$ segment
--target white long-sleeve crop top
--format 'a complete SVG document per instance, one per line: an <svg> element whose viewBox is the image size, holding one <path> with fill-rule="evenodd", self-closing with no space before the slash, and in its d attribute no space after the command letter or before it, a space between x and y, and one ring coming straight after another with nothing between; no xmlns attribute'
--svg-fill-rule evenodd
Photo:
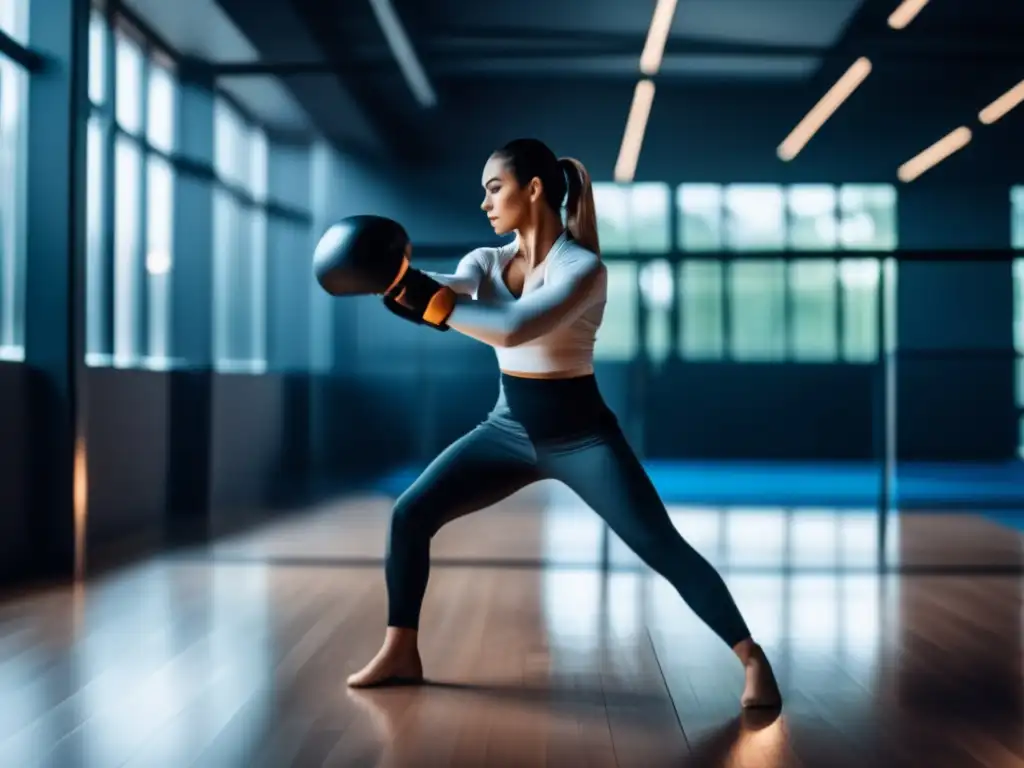
<svg viewBox="0 0 1024 768"><path fill-rule="evenodd" d="M526 280L521 296L517 299L506 286L503 275L506 267L517 252L516 243L496 248L479 248L465 255L452 275L428 273L460 294L448 322L453 329L492 346L495 350L500 369L507 372L540 375L560 374L585 375L593 372L593 351L597 333L603 318L607 294L607 270L597 255L581 246L563 232L542 263Z"/></svg>

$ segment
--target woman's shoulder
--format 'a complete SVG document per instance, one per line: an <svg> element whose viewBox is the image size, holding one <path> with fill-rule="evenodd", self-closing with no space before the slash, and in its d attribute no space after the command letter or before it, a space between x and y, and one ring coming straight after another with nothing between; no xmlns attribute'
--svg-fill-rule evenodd
<svg viewBox="0 0 1024 768"><path fill-rule="evenodd" d="M568 239L563 247L555 256L555 262L566 267L583 270L603 270L604 266L600 256L572 239Z"/></svg>
<svg viewBox="0 0 1024 768"><path fill-rule="evenodd" d="M503 245L501 246L483 246L475 248L467 253L462 258L462 263L473 263L486 270L494 266L501 258L508 246Z"/></svg>

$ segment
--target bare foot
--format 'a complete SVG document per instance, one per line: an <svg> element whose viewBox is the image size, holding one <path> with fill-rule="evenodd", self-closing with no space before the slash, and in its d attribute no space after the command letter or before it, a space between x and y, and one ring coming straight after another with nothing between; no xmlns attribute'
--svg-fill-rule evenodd
<svg viewBox="0 0 1024 768"><path fill-rule="evenodd" d="M741 705L744 709L757 708L778 708L782 705L781 695L770 664L761 647L753 644L748 653L744 654L745 686L741 699Z"/></svg>
<svg viewBox="0 0 1024 768"><path fill-rule="evenodd" d="M416 630L389 627L382 647L375 657L361 670L347 678L347 685L354 688L415 683L421 682L423 677L421 660L418 651Z"/></svg>

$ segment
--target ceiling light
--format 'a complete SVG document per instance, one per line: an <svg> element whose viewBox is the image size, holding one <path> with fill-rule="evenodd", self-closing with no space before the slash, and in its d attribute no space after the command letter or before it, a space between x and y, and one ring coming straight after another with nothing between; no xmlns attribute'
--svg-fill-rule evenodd
<svg viewBox="0 0 1024 768"><path fill-rule="evenodd" d="M892 13L888 19L888 24L892 29L901 30L908 26L921 11L928 4L929 0L904 0Z"/></svg>
<svg viewBox="0 0 1024 768"><path fill-rule="evenodd" d="M1016 85L982 110L979 114L979 120L984 124L988 125L993 123L1005 116L1005 115L1024 101L1024 80Z"/></svg>
<svg viewBox="0 0 1024 768"><path fill-rule="evenodd" d="M620 150L614 173L615 182L626 183L633 181L655 92L655 84L650 80L642 80L637 83Z"/></svg>
<svg viewBox="0 0 1024 768"><path fill-rule="evenodd" d="M778 147L777 153L779 158L787 162L795 158L822 126L854 92L872 71L871 61L861 56L851 66L809 112Z"/></svg>
<svg viewBox="0 0 1024 768"><path fill-rule="evenodd" d="M962 125L899 167L897 176L900 180L906 183L912 181L947 158L967 145L973 136L969 128Z"/></svg>
<svg viewBox="0 0 1024 768"><path fill-rule="evenodd" d="M658 0L649 29L645 45L640 60L640 68L645 75L652 76L656 74L660 68L662 61L665 47L672 24L678 0Z"/></svg>

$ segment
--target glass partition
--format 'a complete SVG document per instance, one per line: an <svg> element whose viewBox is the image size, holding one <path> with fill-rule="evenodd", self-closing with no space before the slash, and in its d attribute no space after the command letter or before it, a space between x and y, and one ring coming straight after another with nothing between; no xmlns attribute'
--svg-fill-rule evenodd
<svg viewBox="0 0 1024 768"><path fill-rule="evenodd" d="M902 255L896 296L898 341L887 357L889 439L887 448L892 480L889 513L883 516L890 541L887 564L894 568L944 571L962 569L992 573L1015 572L1020 568L1024 527L1024 462L1022 458L1022 409L1024 405L1021 358L1022 268L1012 252L944 252Z"/></svg>

